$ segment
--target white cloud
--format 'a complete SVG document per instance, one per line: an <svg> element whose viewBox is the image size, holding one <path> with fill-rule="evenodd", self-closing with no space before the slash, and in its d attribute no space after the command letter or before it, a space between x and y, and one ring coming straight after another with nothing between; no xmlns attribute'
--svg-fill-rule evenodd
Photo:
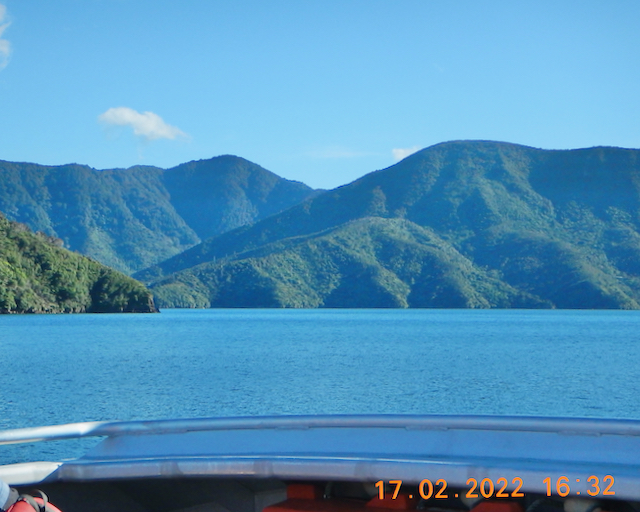
<svg viewBox="0 0 640 512"><path fill-rule="evenodd" d="M410 148L396 148L392 149L392 153L395 160L399 161L405 158L421 149L419 146L414 146Z"/></svg>
<svg viewBox="0 0 640 512"><path fill-rule="evenodd" d="M117 107L109 109L97 117L99 120L107 124L123 126L131 126L135 135L143 138L149 141L159 139L174 139L178 137L186 137L186 134L176 127L168 124L158 115L149 111L141 113L133 109L126 107Z"/></svg>
<svg viewBox="0 0 640 512"><path fill-rule="evenodd" d="M9 41L1 38L3 33L10 24L10 23L6 21L6 6L0 3L0 71L8 64L11 52L11 45Z"/></svg>

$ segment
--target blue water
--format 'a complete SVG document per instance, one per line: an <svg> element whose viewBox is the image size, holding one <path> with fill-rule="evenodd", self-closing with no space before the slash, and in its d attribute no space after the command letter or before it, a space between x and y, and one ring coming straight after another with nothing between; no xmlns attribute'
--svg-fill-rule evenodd
<svg viewBox="0 0 640 512"><path fill-rule="evenodd" d="M0 315L0 429L84 421L228 416L345 413L432 413L618 417L640 419L640 311L469 310L167 310L155 315ZM56 442L0 448L0 463L56 454Z"/></svg>

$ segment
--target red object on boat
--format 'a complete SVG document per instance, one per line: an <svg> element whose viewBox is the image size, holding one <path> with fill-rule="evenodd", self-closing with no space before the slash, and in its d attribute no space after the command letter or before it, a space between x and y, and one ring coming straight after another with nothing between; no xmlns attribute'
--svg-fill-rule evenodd
<svg viewBox="0 0 640 512"><path fill-rule="evenodd" d="M405 510L415 510L418 500L406 494L398 494L394 500L389 492L382 500L376 497L368 501L342 498L332 498L324 499L322 486L315 484L304 484L298 483L287 485L287 500L267 507L262 512L379 512Z"/></svg>
<svg viewBox="0 0 640 512"><path fill-rule="evenodd" d="M383 499L376 497L367 502L366 507L369 508L396 510L415 510L418 502L417 498L404 493L399 493L394 500L392 493L386 493Z"/></svg>
<svg viewBox="0 0 640 512"><path fill-rule="evenodd" d="M472 508L470 512L524 512L524 509L522 505L516 502L508 501L482 501L476 505Z"/></svg>
<svg viewBox="0 0 640 512"><path fill-rule="evenodd" d="M296 483L287 485L287 500L296 499L319 500L323 498L324 491L323 486L316 484L310 484Z"/></svg>
<svg viewBox="0 0 640 512"><path fill-rule="evenodd" d="M34 509L38 512L43 509L41 508L37 510L27 501L22 498L20 498L17 502L12 505L6 512L34 512ZM61 512L59 509L50 503L46 502L45 512ZM43 507L44 503L45 503L43 499L39 497L35 497L31 498L37 503L38 507Z"/></svg>

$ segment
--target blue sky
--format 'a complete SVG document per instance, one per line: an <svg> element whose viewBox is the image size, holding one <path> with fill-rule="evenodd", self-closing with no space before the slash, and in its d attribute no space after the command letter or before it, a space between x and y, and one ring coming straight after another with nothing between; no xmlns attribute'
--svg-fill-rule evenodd
<svg viewBox="0 0 640 512"><path fill-rule="evenodd" d="M166 167L228 153L242 156L284 177L301 181L315 187L333 188L390 165L413 150L449 140L464 139L502 140L553 150L603 145L640 147L640 2L636 0L529 1L431 0L226 0L57 0L0 0L0 159L57 165L76 161L100 169L146 164Z"/></svg>

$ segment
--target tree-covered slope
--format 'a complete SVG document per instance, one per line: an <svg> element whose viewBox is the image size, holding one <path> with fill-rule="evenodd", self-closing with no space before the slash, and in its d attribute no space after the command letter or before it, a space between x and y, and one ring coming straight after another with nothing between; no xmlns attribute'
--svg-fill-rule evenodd
<svg viewBox="0 0 640 512"><path fill-rule="evenodd" d="M262 247L227 260L208 262L169 276L155 284L156 300L164 307L319 307L504 307L514 305L525 307L550 307L551 304L511 287L475 265L445 242L431 230L402 219L362 218L315 235L291 238Z"/></svg>
<svg viewBox="0 0 640 512"><path fill-rule="evenodd" d="M50 313L73 312L154 312L155 308L150 292L139 282L103 265L60 247L60 241L41 233L34 234L24 225L9 221L0 214L0 313Z"/></svg>
<svg viewBox="0 0 640 512"><path fill-rule="evenodd" d="M97 171L86 166L70 165L56 167L0 162L0 209L9 219L24 223L33 229L64 240L65 247L80 252L121 271L130 272L161 258L167 258L197 243L199 239L174 210L163 187L161 169L140 167L127 170Z"/></svg>
<svg viewBox="0 0 640 512"><path fill-rule="evenodd" d="M202 240L251 223L288 208L299 203L313 194L312 189L302 183L284 179L247 160L235 156L225 155L208 160L192 161L163 172L163 183L169 195L170 201L177 212Z"/></svg>
<svg viewBox="0 0 640 512"><path fill-rule="evenodd" d="M313 193L312 189L300 183L285 180L258 166L239 157L225 156L202 161L188 163L169 170L140 166L124 169L98 171L89 167L74 164L54 167L23 163L0 162L0 209L9 219L24 223L32 228L63 240L65 247L78 251L121 271L130 273L168 258L196 244L202 239L255 221L296 204Z"/></svg>
<svg viewBox="0 0 640 512"><path fill-rule="evenodd" d="M414 274L425 276L430 265L441 268L446 258L420 266L408 258L392 259L377 251L354 250L378 269L378 275L363 273L339 305L360 307L370 303L374 283L384 282L397 291L385 305L459 307L496 307L537 306L576 308L639 308L640 301L640 151L615 148L597 148L568 151L547 151L499 142L462 141L442 144L422 150L390 168L370 174L350 184L309 199L288 210L257 223L217 236L138 275L167 304L192 303L218 305L221 286L213 277L223 264L228 270L224 282L237 282L241 288L254 287L232 305L243 306L251 304L254 296L282 297L282 284L273 288L275 268L331 267L333 251L293 252L283 246L302 239L327 241L325 231L348 226L356 220L371 218L405 224L394 224L393 232L422 229L437 238L452 267L475 269L472 273L457 272L455 279L463 293L446 295L435 291L443 288L438 277L417 281ZM428 243L418 238L405 251L399 238L369 229L361 236L379 240L375 243L408 254L422 254ZM303 295L320 299L272 300L272 305L333 305L314 285ZM191 279L199 295L179 299L183 281ZM354 245L338 238L330 246L350 253ZM241 280L252 273L269 279ZM452 275L450 271L441 271L440 277ZM301 280L291 277L303 289Z"/></svg>

